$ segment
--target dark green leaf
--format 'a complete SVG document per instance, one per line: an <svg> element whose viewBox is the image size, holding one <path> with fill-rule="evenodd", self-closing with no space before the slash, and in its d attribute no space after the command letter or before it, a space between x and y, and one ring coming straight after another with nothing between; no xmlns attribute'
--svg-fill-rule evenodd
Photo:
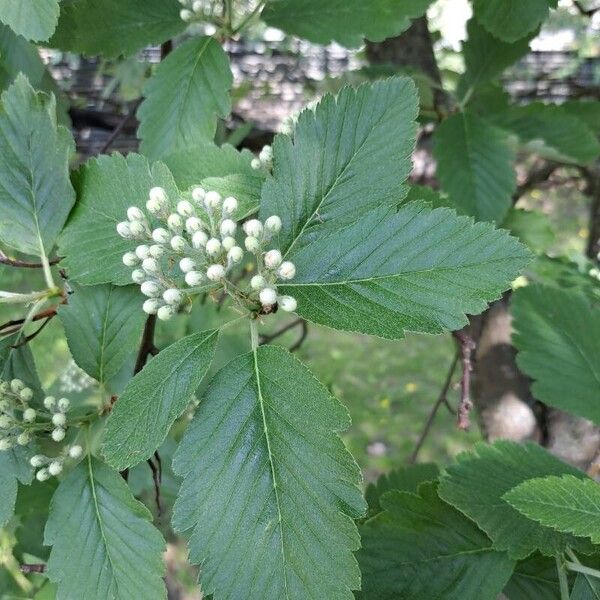
<svg viewBox="0 0 600 600"><path fill-rule="evenodd" d="M16 33L29 40L38 41L45 41L51 36L56 27L59 14L59 0L0 0L0 20L7 25Z"/></svg>
<svg viewBox="0 0 600 600"><path fill-rule="evenodd" d="M560 600L560 591L555 558L547 558L539 554L534 554L526 559L517 563L513 574L503 592L510 600Z"/></svg>
<svg viewBox="0 0 600 600"><path fill-rule="evenodd" d="M578 574L570 596L570 600L600 600L600 579L588 575Z"/></svg>
<svg viewBox="0 0 600 600"><path fill-rule="evenodd" d="M574 100L569 100L560 105L561 108L571 115L580 119L598 136L600 136L600 101Z"/></svg>

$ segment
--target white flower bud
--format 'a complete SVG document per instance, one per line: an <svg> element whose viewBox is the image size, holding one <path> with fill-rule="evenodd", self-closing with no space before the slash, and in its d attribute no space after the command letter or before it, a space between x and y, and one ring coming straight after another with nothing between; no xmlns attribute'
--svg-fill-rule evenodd
<svg viewBox="0 0 600 600"><path fill-rule="evenodd" d="M10 386L8 382L4 381L0 381L0 393L4 393L7 392Z"/></svg>
<svg viewBox="0 0 600 600"><path fill-rule="evenodd" d="M238 201L233 197L227 197L223 202L223 212L230 215L236 212L238 208Z"/></svg>
<svg viewBox="0 0 600 600"><path fill-rule="evenodd" d="M263 226L261 222L255 218L244 223L243 228L247 236L258 238L262 235L263 230Z"/></svg>
<svg viewBox="0 0 600 600"><path fill-rule="evenodd" d="M238 246L233 246L228 252L228 260L232 263L236 264L242 261L244 253L242 249Z"/></svg>
<svg viewBox="0 0 600 600"><path fill-rule="evenodd" d="M296 273L296 268L294 264L290 261L286 261L282 263L277 272L282 279L289 280L294 278Z"/></svg>
<svg viewBox="0 0 600 600"><path fill-rule="evenodd" d="M159 265L155 258L145 258L142 263L142 267L146 273L151 274L155 274L159 272Z"/></svg>
<svg viewBox="0 0 600 600"><path fill-rule="evenodd" d="M203 4L202 0L195 0L193 3L192 8L195 13L197 13L202 12L203 8Z"/></svg>
<svg viewBox="0 0 600 600"><path fill-rule="evenodd" d="M138 221L134 221L130 223L130 231L132 236L136 238L143 237L146 233L146 228L142 222Z"/></svg>
<svg viewBox="0 0 600 600"><path fill-rule="evenodd" d="M62 464L58 461L52 461L48 467L48 471L50 475L55 476L59 475L62 471L63 469Z"/></svg>
<svg viewBox="0 0 600 600"><path fill-rule="evenodd" d="M156 200L151 198L146 203L146 207L149 212L154 215L159 215L162 211L165 206L162 202Z"/></svg>
<svg viewBox="0 0 600 600"><path fill-rule="evenodd" d="M176 213L172 213L167 219L167 224L170 230L176 233L182 232L184 226L184 222L181 216Z"/></svg>
<svg viewBox="0 0 600 600"><path fill-rule="evenodd" d="M179 263L179 266L180 270L184 273L188 273L194 270L196 266L196 265L195 261L188 257L184 257Z"/></svg>
<svg viewBox="0 0 600 600"><path fill-rule="evenodd" d="M252 289L256 290L260 290L267 286L267 282L265 278L260 275L256 275L251 278L250 284Z"/></svg>
<svg viewBox="0 0 600 600"><path fill-rule="evenodd" d="M221 243L224 250L228 251L236 245L236 241L235 238L229 236L223 238Z"/></svg>
<svg viewBox="0 0 600 600"><path fill-rule="evenodd" d="M69 399L65 398L61 398L58 402L58 407L59 411L64 412L68 411L69 407L70 407L70 403Z"/></svg>
<svg viewBox="0 0 600 600"><path fill-rule="evenodd" d="M157 259L161 258L165 253L165 250L163 246L156 244L149 247L149 255L154 258Z"/></svg>
<svg viewBox="0 0 600 600"><path fill-rule="evenodd" d="M21 432L17 437L17 444L23 446L27 445L31 440L31 436L29 432Z"/></svg>
<svg viewBox="0 0 600 600"><path fill-rule="evenodd" d="M10 383L10 387L13 393L19 393L25 386L23 382L19 379L15 378L16 379L12 379Z"/></svg>
<svg viewBox="0 0 600 600"><path fill-rule="evenodd" d="M183 297L181 293L178 289L172 288L168 288L163 294L163 298L166 303L174 306L178 306L182 303Z"/></svg>
<svg viewBox="0 0 600 600"><path fill-rule="evenodd" d="M205 248L208 240L208 235L203 231L198 231L193 234L192 239L192 244L195 249Z"/></svg>
<svg viewBox="0 0 600 600"><path fill-rule="evenodd" d="M266 268L273 269L277 267L281 264L282 258L281 252L275 249L267 252L264 256L264 261Z"/></svg>
<svg viewBox="0 0 600 600"><path fill-rule="evenodd" d="M4 451L8 450L12 448L13 444L11 440L7 438L2 438L4 439L0 439L0 451Z"/></svg>
<svg viewBox="0 0 600 600"><path fill-rule="evenodd" d="M66 418L65 414L61 413L55 413L52 417L52 422L54 426L60 427L64 426L66 422Z"/></svg>
<svg viewBox="0 0 600 600"><path fill-rule="evenodd" d="M173 307L169 305L165 305L165 306L160 307L157 312L157 317L161 320L165 320L163 321L169 320L175 315L175 311Z"/></svg>
<svg viewBox="0 0 600 600"><path fill-rule="evenodd" d="M260 291L259 297L261 302L264 306L270 306L275 304L277 300L277 295L276 291L272 288L266 287Z"/></svg>
<svg viewBox="0 0 600 600"><path fill-rule="evenodd" d="M51 435L52 439L56 442L59 442L63 440L65 436L65 430L59 427L57 427L52 431Z"/></svg>
<svg viewBox="0 0 600 600"><path fill-rule="evenodd" d="M11 423L11 418L6 415L0 415L0 429L6 429L10 427Z"/></svg>
<svg viewBox="0 0 600 600"><path fill-rule="evenodd" d="M177 235L172 238L170 243L171 247L175 252L180 253L184 252L187 246L186 240L182 237Z"/></svg>
<svg viewBox="0 0 600 600"><path fill-rule="evenodd" d="M202 230L203 226L201 219L195 216L191 216L186 220L185 225L186 230L190 235L198 231Z"/></svg>
<svg viewBox="0 0 600 600"><path fill-rule="evenodd" d="M47 462L47 458L43 455L33 455L35 456L31 457L29 462L31 466L36 468L39 467L43 466Z"/></svg>
<svg viewBox="0 0 600 600"><path fill-rule="evenodd" d="M76 459L80 457L83 453L83 448L79 445L74 445L69 448L68 453L69 457Z"/></svg>
<svg viewBox="0 0 600 600"><path fill-rule="evenodd" d="M220 228L220 232L222 237L233 236L236 230L236 223L230 219L226 219L221 222Z"/></svg>
<svg viewBox="0 0 600 600"><path fill-rule="evenodd" d="M272 162L273 158L273 151L271 146L269 145L265 145L259 154L259 158L260 160L263 164Z"/></svg>
<svg viewBox="0 0 600 600"><path fill-rule="evenodd" d="M157 283L153 281L144 281L141 285L141 292L146 296L153 298L160 296L162 290L161 286Z"/></svg>
<svg viewBox="0 0 600 600"><path fill-rule="evenodd" d="M195 209L189 201L185 200L181 200L177 205L177 211L181 216L186 217L192 217L195 213Z"/></svg>
<svg viewBox="0 0 600 600"><path fill-rule="evenodd" d="M132 233L130 227L130 223L128 222L119 222L116 227L118 234L122 237L126 239L130 239L132 237Z"/></svg>
<svg viewBox="0 0 600 600"><path fill-rule="evenodd" d="M259 240L255 237L251 236L247 237L246 236L244 243L247 250L253 253L256 253L260 248L260 244Z"/></svg>
<svg viewBox="0 0 600 600"><path fill-rule="evenodd" d="M204 278L201 272L195 271L191 271L185 274L185 281L187 285L191 287L195 287L201 284Z"/></svg>
<svg viewBox="0 0 600 600"><path fill-rule="evenodd" d="M21 399L25 402L29 402L33 397L33 392L31 389L27 387L20 391L19 395Z"/></svg>
<svg viewBox="0 0 600 600"><path fill-rule="evenodd" d="M131 277L134 282L138 284L142 284L144 280L145 282L146 274L142 269L137 269L132 272Z"/></svg>
<svg viewBox="0 0 600 600"><path fill-rule="evenodd" d="M206 195L206 191L201 187L195 187L192 191L192 197L195 202L199 204L203 204Z"/></svg>
<svg viewBox="0 0 600 600"><path fill-rule="evenodd" d="M282 227L282 221L278 216L274 215L268 218L265 222L265 226L266 230L273 234L279 233Z"/></svg>
<svg viewBox="0 0 600 600"><path fill-rule="evenodd" d="M55 397L51 396L47 396L44 400L43 402L44 406L47 410L53 410L56 405L56 401Z"/></svg>
<svg viewBox="0 0 600 600"><path fill-rule="evenodd" d="M127 216L130 221L144 221L145 217L144 213L137 207L133 206L132 206L127 209Z"/></svg>
<svg viewBox="0 0 600 600"><path fill-rule="evenodd" d="M23 413L23 421L26 422L31 422L35 421L37 414L35 409L31 408L27 408Z"/></svg>
<svg viewBox="0 0 600 600"><path fill-rule="evenodd" d="M206 252L211 256L216 256L220 253L222 249L221 243L217 238L212 238L207 241L206 246Z"/></svg>
<svg viewBox="0 0 600 600"><path fill-rule="evenodd" d="M277 298L279 308L286 312L294 312L297 307L297 303L296 299L290 296L281 296Z"/></svg>
<svg viewBox="0 0 600 600"><path fill-rule="evenodd" d="M135 255L139 260L143 260L150 257L150 249L148 245L143 244L138 246L137 246L135 250Z"/></svg>
<svg viewBox="0 0 600 600"><path fill-rule="evenodd" d="M168 199L166 191L161 187L152 187L149 192L149 196L150 200L153 200L157 202L161 205L165 205Z"/></svg>
<svg viewBox="0 0 600 600"><path fill-rule="evenodd" d="M39 470L36 474L36 478L39 482L43 482L49 479L50 475L47 469L45 468Z"/></svg>
<svg viewBox="0 0 600 600"><path fill-rule="evenodd" d="M188 22L192 20L193 16L193 12L187 9L181 9L179 15L180 13L180 17L184 22Z"/></svg>
<svg viewBox="0 0 600 600"><path fill-rule="evenodd" d="M133 252L128 252L123 255L122 261L125 266L132 267L136 266L140 261L136 254Z"/></svg>
<svg viewBox="0 0 600 600"><path fill-rule="evenodd" d="M261 161L257 158L253 158L250 164L252 169L257 170L261 169L262 165Z"/></svg>
<svg viewBox="0 0 600 600"><path fill-rule="evenodd" d="M162 228L156 228L152 233L152 239L158 244L166 244L170 241L171 235L166 229Z"/></svg>
<svg viewBox="0 0 600 600"><path fill-rule="evenodd" d="M206 208L211 209L217 209L220 205L222 200L221 196L218 192L214 191L210 191L206 193L204 201Z"/></svg>
<svg viewBox="0 0 600 600"><path fill-rule="evenodd" d="M143 311L147 314L156 314L158 310L162 304L162 302L156 298L150 298L143 303Z"/></svg>
<svg viewBox="0 0 600 600"><path fill-rule="evenodd" d="M222 265L218 264L213 264L208 267L206 275L209 280L214 281L218 281L222 280L225 276L225 269Z"/></svg>

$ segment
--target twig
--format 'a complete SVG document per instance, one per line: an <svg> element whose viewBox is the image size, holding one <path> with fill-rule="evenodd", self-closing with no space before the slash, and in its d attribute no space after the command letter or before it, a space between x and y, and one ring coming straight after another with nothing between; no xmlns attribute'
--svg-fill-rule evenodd
<svg viewBox="0 0 600 600"><path fill-rule="evenodd" d="M461 393L459 403L457 409L457 425L459 429L465 430L469 428L470 424L469 414L473 406L473 403L470 397L470 385L472 366L472 353L476 346L474 340L462 330L452 332L455 339L459 342L462 366L462 375L460 385Z"/></svg>
<svg viewBox="0 0 600 600"><path fill-rule="evenodd" d="M412 452L407 461L408 464L414 464L416 461L419 453L432 427L435 417L440 406L445 403L447 404L447 396L459 359L459 352L457 351L454 356L450 365L443 385L438 397L429 414L422 431Z"/></svg>
<svg viewBox="0 0 600 600"><path fill-rule="evenodd" d="M33 316L32 321L36 321L50 317L56 316L57 312L56 307L52 307L45 310ZM17 320L12 320L0 325L0 332L5 333L4 330L13 328L22 325L26 319L15 319ZM61 302L66 304L66 299Z"/></svg>
<svg viewBox="0 0 600 600"><path fill-rule="evenodd" d="M46 318L36 331L26 336L16 344L12 346L13 350L23 346L27 344L38 336L52 319L55 315L51 315Z"/></svg>
<svg viewBox="0 0 600 600"><path fill-rule="evenodd" d="M24 261L16 259L9 258L4 252L0 251L0 263L5 265L18 268L39 269L44 268L44 265L41 263L36 263ZM48 261L50 265L55 265L59 263L62 259L62 257L57 257L53 259Z"/></svg>
<svg viewBox="0 0 600 600"><path fill-rule="evenodd" d="M135 365L133 374L135 375L141 371L145 365L147 360L150 355L154 355L159 352L154 343L154 337L157 319L155 315L149 315L146 321Z"/></svg>
<svg viewBox="0 0 600 600"><path fill-rule="evenodd" d="M302 328L301 334L299 338L289 349L290 352L295 352L301 347L305 340L308 334L308 326L307 322L303 319L301 319L301 330Z"/></svg>
<svg viewBox="0 0 600 600"><path fill-rule="evenodd" d="M129 121L135 114L143 99L140 98L133 103L128 112L117 125L113 130L104 144L99 151L99 154L103 154L107 152L122 132Z"/></svg>
<svg viewBox="0 0 600 600"><path fill-rule="evenodd" d="M20 565L20 571L23 573L44 573L46 570L46 564L29 564L25 563Z"/></svg>
<svg viewBox="0 0 600 600"><path fill-rule="evenodd" d="M284 326L272 334L265 334L260 336L260 345L268 344L288 331L301 324L305 320L299 318Z"/></svg>
<svg viewBox="0 0 600 600"><path fill-rule="evenodd" d="M513 205L526 193L542 183L548 180L551 176L562 164L555 162L546 161L539 166L533 169L529 174L527 178L517 189L513 197Z"/></svg>
<svg viewBox="0 0 600 600"><path fill-rule="evenodd" d="M160 497L160 483L161 485L160 477L160 473L158 468L153 461L151 457L146 461L150 468L151 469L153 482L155 495L155 502L157 507L158 515L160 516L162 512Z"/></svg>

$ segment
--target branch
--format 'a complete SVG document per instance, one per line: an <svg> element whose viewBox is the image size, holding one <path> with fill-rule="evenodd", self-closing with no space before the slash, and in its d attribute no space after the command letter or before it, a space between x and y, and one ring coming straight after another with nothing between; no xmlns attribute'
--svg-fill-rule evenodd
<svg viewBox="0 0 600 600"><path fill-rule="evenodd" d="M470 424L469 413L473 407L473 403L470 397L470 385L472 366L472 354L476 346L475 341L461 329L452 333L459 344L462 364L462 375L460 384L461 394L457 410L457 425L459 429L465 430L469 428Z"/></svg>
<svg viewBox="0 0 600 600"><path fill-rule="evenodd" d="M37 330L30 334L26 336L20 341L16 344L11 347L16 349L27 344L38 336L52 319L56 313L52 315L48 316L38 328Z"/></svg>
<svg viewBox="0 0 600 600"><path fill-rule="evenodd" d="M16 259L9 258L5 253L0 250L0 264L13 267L20 268L39 269L45 266L41 263L36 263L24 261ZM62 257L57 257L49 261L49 265L55 265L59 263L62 259Z"/></svg>
<svg viewBox="0 0 600 600"><path fill-rule="evenodd" d="M304 319L298 318L279 329L272 334L262 335L260 337L260 345L264 345L270 343L279 337L297 326L301 326L301 333L299 338L289 349L290 352L294 352L299 349L305 340L308 334L308 324Z"/></svg>
<svg viewBox="0 0 600 600"><path fill-rule="evenodd" d="M99 154L103 154L107 152L115 141L120 135L129 121L135 114L138 108L143 100L143 98L138 98L131 106L128 112L117 125L113 130L104 144L99 151Z"/></svg>
<svg viewBox="0 0 600 600"><path fill-rule="evenodd" d="M513 197L513 204L516 204L517 201L529 191L549 179L556 169L558 169L562 164L555 162L544 161L541 165L531 171L525 181L520 185L518 187Z"/></svg>
<svg viewBox="0 0 600 600"><path fill-rule="evenodd" d="M154 343L154 337L157 319L156 315L149 315L146 321L134 369L133 375L135 375L143 369L149 356L157 354L159 350Z"/></svg>

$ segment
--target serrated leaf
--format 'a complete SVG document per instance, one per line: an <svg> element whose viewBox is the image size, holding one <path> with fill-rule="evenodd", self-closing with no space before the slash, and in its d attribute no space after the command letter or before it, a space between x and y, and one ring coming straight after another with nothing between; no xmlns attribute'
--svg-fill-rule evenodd
<svg viewBox="0 0 600 600"><path fill-rule="evenodd" d="M558 0L473 0L474 14L478 21L494 36L510 43L515 42L538 28L543 21L548 17L550 8L556 8Z"/></svg>
<svg viewBox="0 0 600 600"><path fill-rule="evenodd" d="M77 365L102 385L106 385L121 369L124 363L136 351L146 316L141 307L143 299L137 286L118 287L108 284L96 286L73 286L74 290L69 297L68 304L59 307L58 314L63 325L71 354Z"/></svg>
<svg viewBox="0 0 600 600"><path fill-rule="evenodd" d="M368 521L361 527L362 547L358 554L363 577L362 592L357 596L366 600L389 600L403 598L414 600L426 600L458 597L462 600L495 600L512 573L514 563L504 553L495 551L486 535L458 511L438 498L435 484L425 483L419 487L418 494L394 491L389 492L382 497L383 512Z"/></svg>
<svg viewBox="0 0 600 600"><path fill-rule="evenodd" d="M600 136L600 101L580 100L569 100L559 105L564 110L569 114L581 120L598 136Z"/></svg>
<svg viewBox="0 0 600 600"><path fill-rule="evenodd" d="M421 463L402 467L381 475L376 482L368 485L365 492L365 497L369 507L369 516L373 516L381 511L380 499L387 492L392 490L416 493L419 486L423 482L436 480L439 474L439 469L437 465L433 463Z"/></svg>
<svg viewBox="0 0 600 600"><path fill-rule="evenodd" d="M179 13L181 6L176 0L101 0L62 0L60 17L56 31L50 41L50 45L59 49L91 55L102 55L108 58L114 58L121 55L130 55L150 44L160 44L178 35L186 28L187 24L181 20Z"/></svg>
<svg viewBox="0 0 600 600"><path fill-rule="evenodd" d="M110 156L102 156L90 160L82 166L73 178L78 200L59 242L61 253L65 258L60 264L68 270L70 278L83 285L110 283L125 285L131 283L131 269L122 263L122 255L131 249L131 241L122 239L116 232L116 224L126 219L127 208L132 205L144 208L150 189L155 186L163 186L173 203L177 201L178 193L172 175L163 163L150 164L146 158L136 154L129 154L126 158L116 153Z"/></svg>
<svg viewBox="0 0 600 600"><path fill-rule="evenodd" d="M523 445L507 441L499 441L493 444L477 444L474 452L459 455L456 464L449 467L440 479L439 496L464 513L489 535L497 549L507 551L512 558L522 559L537 551L546 556L553 556L563 551L568 546L575 546L580 543L575 537L558 533L524 517L503 498L504 494L524 481L541 476L569 474L581 478L586 478L583 473L556 458L537 445L530 443ZM588 552L592 549L587 543L580 548Z"/></svg>
<svg viewBox="0 0 600 600"><path fill-rule="evenodd" d="M586 297L576 291L566 291L542 285L533 285L517 290L512 299L511 308L514 329L513 342L518 351L517 362L521 370L533 379L532 392L535 397L546 404L591 420L600 425L600 404L598 400L600 393L600 314L591 308Z"/></svg>
<svg viewBox="0 0 600 600"><path fill-rule="evenodd" d="M274 175L265 182L261 204L261 219L276 214L282 219L283 226L277 240L282 253L288 253L292 247L303 244L358 221L362 216L379 207L396 207L409 192L405 183L411 170L411 156L415 143L418 104L415 86L410 78L397 77L352 89L344 88L337 97L326 95L314 110L305 110L299 116L293 139L282 135L276 136L273 146L274 158Z"/></svg>
<svg viewBox="0 0 600 600"><path fill-rule="evenodd" d="M558 161L579 164L588 164L600 155L600 143L594 133L583 120L570 114L559 106L537 102L522 106L512 106L504 112L493 116L494 123L506 130L514 133L527 148L543 157Z"/></svg>
<svg viewBox="0 0 600 600"><path fill-rule="evenodd" d="M218 41L210 37L200 37L190 39L177 48L157 67L156 71L144 88L145 99L136 113L140 123L137 136L141 139L140 151L154 161L181 149L192 147L200 143L212 141L215 135L218 117L226 118L231 110L230 91L233 79L227 55Z"/></svg>
<svg viewBox="0 0 600 600"><path fill-rule="evenodd" d="M434 155L438 163L437 172L442 188L447 192L457 209L480 220L502 222L512 203L512 196L516 189L516 173L512 163L515 157L505 134L479 117L467 112L461 112L451 116L443 121L434 134Z"/></svg>
<svg viewBox="0 0 600 600"><path fill-rule="evenodd" d="M488 223L475 223L469 217L458 217L453 210L442 208L431 210L426 203L412 202L404 205L395 213L380 208L365 216L354 224L318 238L316 228L311 241L285 256L296 265L297 273L293 282L279 287L280 292L296 297L298 304L297 314L311 321L339 329L360 332L392 339L402 338L405 331L433 333L459 329L467 323L466 314L478 314L509 285L528 261L528 251L505 231L495 229Z"/></svg>
<svg viewBox="0 0 600 600"><path fill-rule="evenodd" d="M11 0L0 0L0 20L11 28L15 32L28 40L39 41L45 41L51 36L56 27L59 15L59 0L21 0L17 1Z"/></svg>
<svg viewBox="0 0 600 600"><path fill-rule="evenodd" d="M412 19L422 16L426 11L432 0L405 0L400 4L395 0L371 0L367 3L362 0L329 0L326 4L319 0L269 0L262 12L262 18L270 25L318 44L327 44L334 41L351 48L361 46L365 38L371 41L380 41L399 34L409 28Z"/></svg>
<svg viewBox="0 0 600 600"><path fill-rule="evenodd" d="M600 544L600 484L589 478L575 477L571 475L562 475L528 480L508 491L503 497L510 505L528 518L563 533L571 533L579 537L589 537L594 544Z"/></svg>
<svg viewBox="0 0 600 600"><path fill-rule="evenodd" d="M534 554L524 560L518 562L510 579L503 591L504 595L511 600L560 600L560 590L555 559L546 557L539 554Z"/></svg>
<svg viewBox="0 0 600 600"><path fill-rule="evenodd" d="M117 472L89 455L61 482L52 499L49 518L44 532L44 545L53 545L47 565L47 577L58 584L57 600L83 599L90 600L130 600L134 598L155 599L166 598L166 590L162 578L165 570L162 559L165 544L160 533L151 525L151 512L133 497L124 479Z"/></svg>
<svg viewBox="0 0 600 600"><path fill-rule="evenodd" d="M19 75L9 89L2 94L2 111L0 115L0 168L3 174L0 189L0 240L15 249L33 255L48 254L63 226L74 203L75 195L69 180L69 160L74 150L73 138L68 130L56 123L55 98L42 93L36 93L23 75Z"/></svg>
<svg viewBox="0 0 600 600"><path fill-rule="evenodd" d="M362 516L365 507L360 490L360 471L335 432L348 428L349 418L345 410L296 358L280 347L263 346L230 362L213 379L175 456L174 470L185 477L174 510L174 527L181 532L190 530L190 560L202 564L201 583L204 594L213 593L215 600L239 598L262 600L266 598L304 599L309 597L352 600L352 590L360 586L360 574L352 552L359 547L359 537L353 519Z"/></svg>
<svg viewBox="0 0 600 600"><path fill-rule="evenodd" d="M508 230L516 237L533 251L539 253L544 251L555 242L556 236L547 216L540 211L511 208L508 213L503 222L502 227Z"/></svg>
<svg viewBox="0 0 600 600"><path fill-rule="evenodd" d="M213 190L220 193L222 197L232 196L238 200L238 208L236 212L236 218L241 219L257 212L259 208L263 181L263 179L243 174L233 174L220 177L208 177L200 182L201 186L207 190Z"/></svg>
<svg viewBox="0 0 600 600"><path fill-rule="evenodd" d="M108 463L119 471L148 459L164 440L172 424L181 414L192 399L195 392L209 368L213 358L218 338L218 330L213 330L190 335L172 344L149 362L127 385L124 392L115 404L107 423L103 452Z"/></svg>

